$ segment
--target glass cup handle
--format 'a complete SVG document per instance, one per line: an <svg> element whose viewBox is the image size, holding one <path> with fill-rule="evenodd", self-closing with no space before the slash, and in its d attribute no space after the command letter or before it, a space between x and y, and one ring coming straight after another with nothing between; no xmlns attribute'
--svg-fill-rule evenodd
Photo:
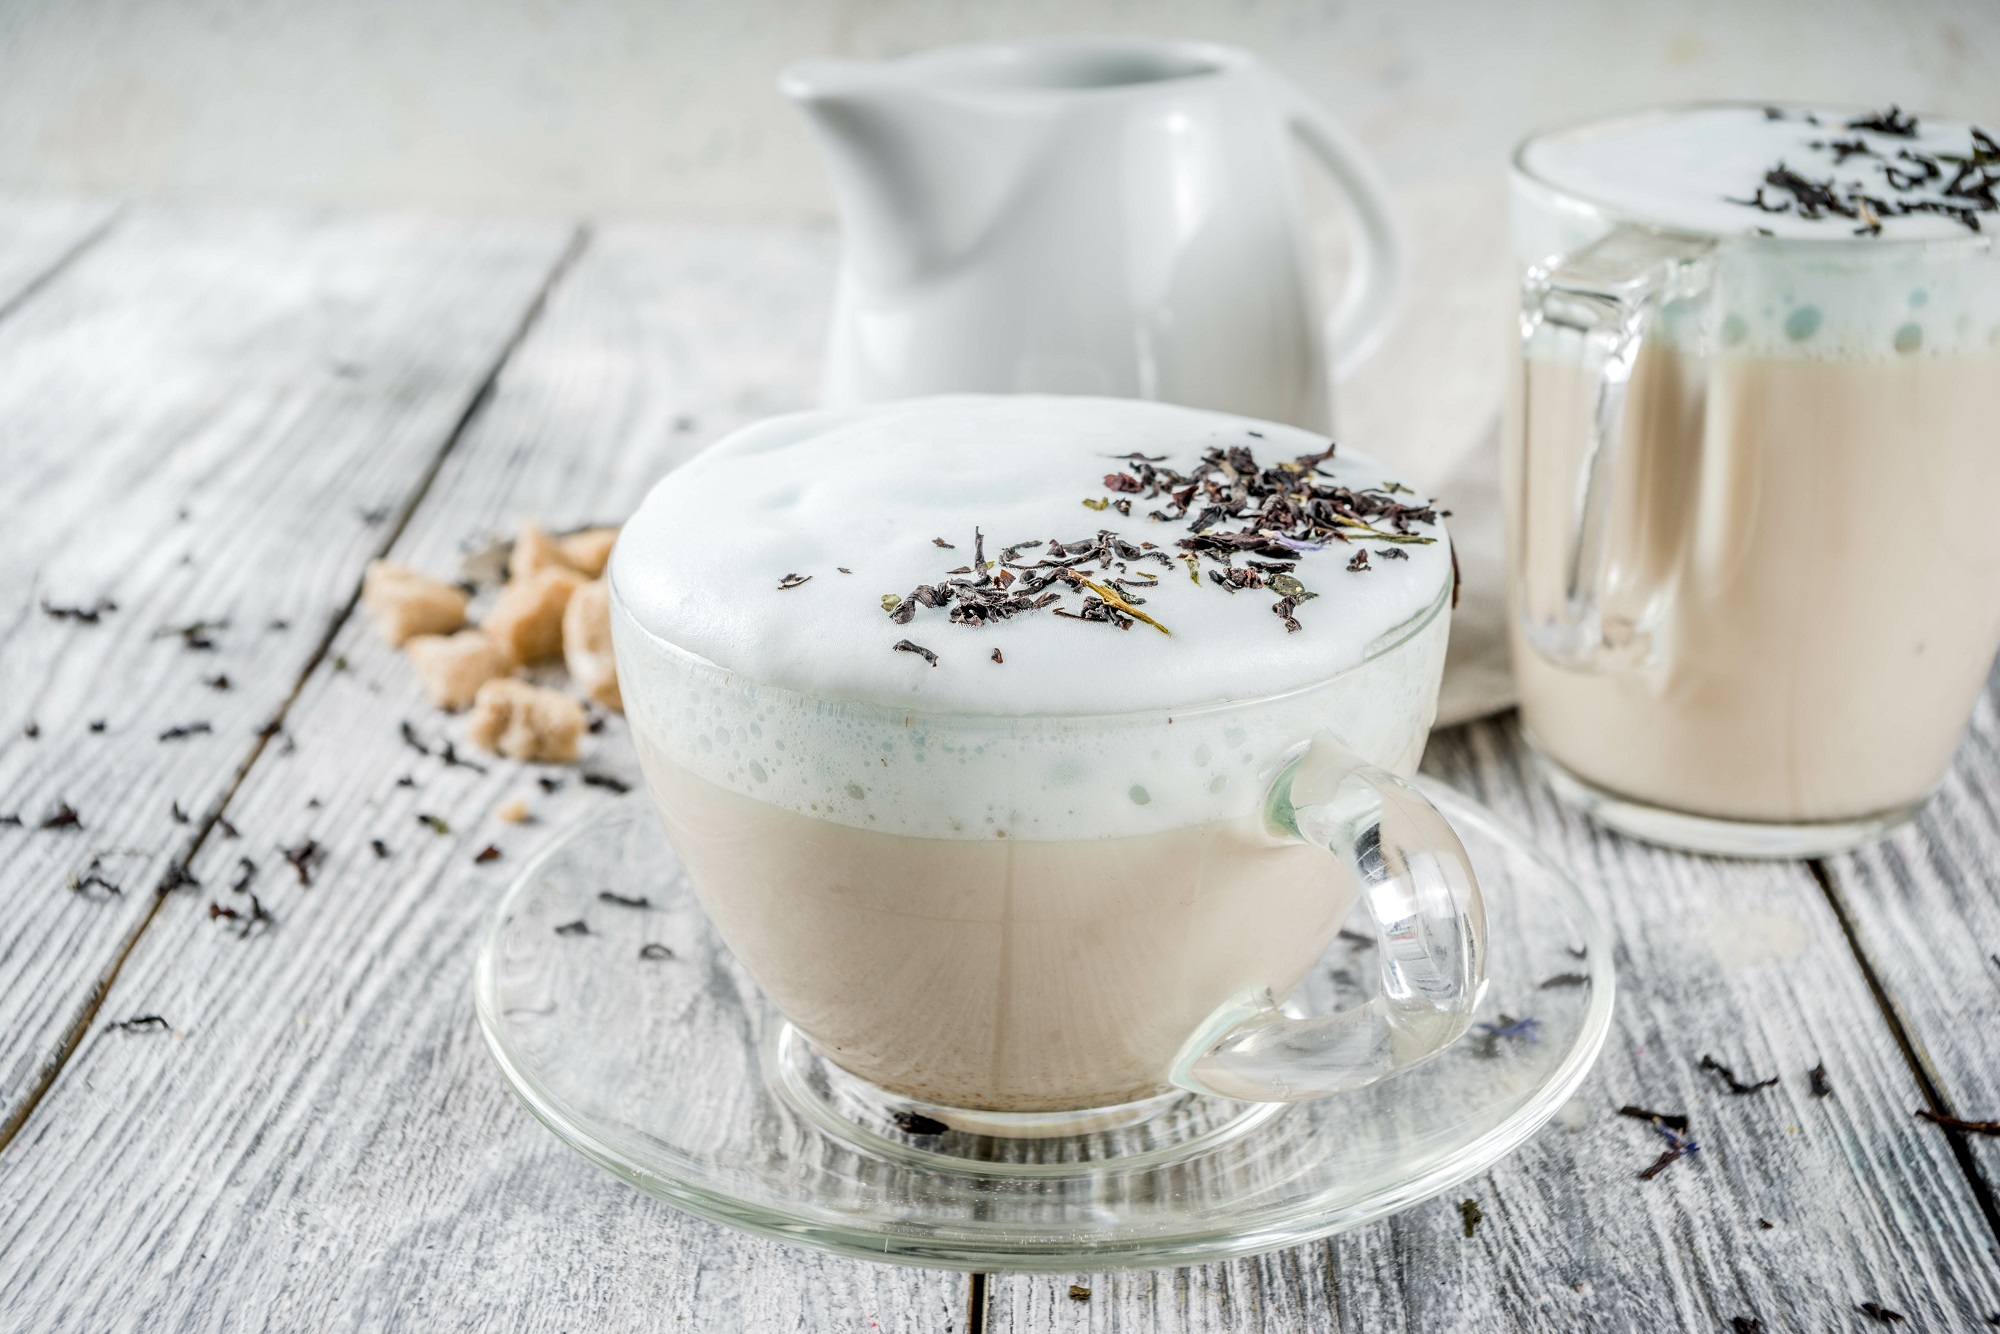
<svg viewBox="0 0 2000 1334"><path fill-rule="evenodd" d="M1299 1018L1284 1012L1268 991L1223 1008L1184 1047L1172 1073L1175 1084L1195 1091L1251 1101L1288 1103L1356 1089L1430 1060L1465 1033L1485 988L1486 923L1479 887L1462 844L1448 822L1415 787L1395 774L1360 759L1333 735L1322 732L1276 778L1265 797L1265 821L1274 837L1321 846L1348 864L1378 935L1379 991L1370 1002L1331 1014Z"/></svg>
<svg viewBox="0 0 2000 1334"><path fill-rule="evenodd" d="M1646 628L1605 612L1606 588L1611 569L1613 515L1628 389L1646 338L1662 305L1706 292L1712 277L1712 240L1620 227L1579 252L1530 267L1523 281L1520 325L1522 357L1530 364L1541 358L1581 367L1584 391L1593 398L1567 533L1552 535L1561 554L1555 595L1536 598L1523 586L1516 601L1528 641L1550 662L1579 671L1645 661L1651 648ZM1523 374L1521 485L1530 477L1535 444L1528 434L1534 376ZM1524 578L1524 562L1516 560L1516 579Z"/></svg>

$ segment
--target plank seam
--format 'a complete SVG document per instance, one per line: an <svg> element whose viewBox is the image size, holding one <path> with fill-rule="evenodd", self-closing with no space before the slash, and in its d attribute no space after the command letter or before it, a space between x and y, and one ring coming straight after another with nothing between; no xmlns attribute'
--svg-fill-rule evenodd
<svg viewBox="0 0 2000 1334"><path fill-rule="evenodd" d="M1827 864L1821 859L1810 859L1805 863L1827 899L1875 1001L1919 1087L1929 1111L1949 1118L1957 1115L1932 1064L1921 1045L1915 1040L1902 1012L1863 947L1851 913ZM1991 1232L2000 1241L2000 1206L1962 1131L1940 1128Z"/></svg>
<svg viewBox="0 0 2000 1334"><path fill-rule="evenodd" d="M101 241L127 216L129 206L121 204L114 208L97 224L76 241L39 274L0 304L0 322L12 316L48 287L78 260Z"/></svg>
<svg viewBox="0 0 2000 1334"><path fill-rule="evenodd" d="M970 1275L968 1297L967 1334L988 1334L988 1275L982 1272L975 1272Z"/></svg>
<svg viewBox="0 0 2000 1334"><path fill-rule="evenodd" d="M539 320L550 297L587 247L593 233L588 223L579 223L491 364L416 483L373 557L385 558L399 540L449 458L492 397L502 373ZM98 1016L125 963L155 920L175 885L171 870L142 918L121 942L108 966L86 994L82 1007L59 1037L55 1051L42 1063L28 1092L0 1129L0 1155L12 1144L73 1057ZM289 713L359 605L361 585L358 579L346 600L334 616L269 723L260 730L223 793L172 865L184 869L194 864L214 828L273 739L281 733ZM31 286L37 291L93 240L87 237ZM109 217L93 236L103 235L123 210ZM0 308L2 319L18 302Z"/></svg>

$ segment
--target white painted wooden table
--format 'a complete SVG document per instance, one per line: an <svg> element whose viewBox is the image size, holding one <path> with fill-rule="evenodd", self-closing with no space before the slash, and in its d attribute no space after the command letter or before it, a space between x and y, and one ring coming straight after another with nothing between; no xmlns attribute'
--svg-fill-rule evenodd
<svg viewBox="0 0 2000 1334"><path fill-rule="evenodd" d="M1917 827L1864 854L1808 864L1739 864L1677 856L1590 830L1535 783L1509 718L1439 733L1426 766L1521 824L1574 870L1617 933L1621 998L1612 1041L1581 1095L1519 1155L1447 1197L1323 1244L1208 1268L1113 1275L967 1277L826 1258L696 1221L622 1186L556 1143L504 1088L476 1033L469 988L476 938L513 867L605 792L506 762L452 768L405 745L398 722L440 733L409 672L353 615L362 564L383 553L432 570L527 515L558 524L621 518L662 470L736 424L810 401L834 242L821 230L496 223L15 201L0 206L0 811L0 907L0 1329L1041 1330L1873 1329L1867 1302L1907 1316L1903 1330L1974 1330L2000 1318L2000 1139L1944 1131L1914 1114L2000 1117L2000 688L1988 692L1946 790ZM1690 1115L1701 1151L1642 1182L1661 1142L1622 1103ZM244 874L273 920L246 936L209 912ZM632 776L629 744L616 721L592 741L591 769ZM1736 1097L1699 1064L1708 1055L1776 1087ZM311 838L323 851L306 884L283 854ZM91 623L46 612L102 600L116 602ZM538 822L506 826L494 812L520 796Z"/></svg>

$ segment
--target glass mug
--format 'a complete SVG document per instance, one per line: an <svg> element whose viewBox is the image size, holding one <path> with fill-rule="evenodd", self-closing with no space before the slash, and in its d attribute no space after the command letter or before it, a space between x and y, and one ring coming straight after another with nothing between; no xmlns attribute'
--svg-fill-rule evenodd
<svg viewBox="0 0 2000 1334"><path fill-rule="evenodd" d="M1517 149L1510 180L1513 251L1522 273L1520 335L1504 451L1511 637L1525 733L1557 793L1608 826L1665 845L1738 856L1811 856L1866 842L1915 814L1942 781L2000 644L2000 447L2000 259L1990 232L1932 239L1758 236L1750 213L1736 233L1688 231L1620 213L1536 174L1537 145L1713 108L1663 109L1548 131Z"/></svg>
<svg viewBox="0 0 2000 1334"><path fill-rule="evenodd" d="M1433 718L1448 629L1450 588L1346 671L1286 695L1177 710L1082 716L949 715L810 695L747 679L662 639L636 622L620 595L613 563L613 636L626 706L652 799L716 929L777 1010L827 1058L890 1108L918 1106L989 1134L1059 1134L1080 1124L1055 1114L1117 1109L1181 1089L1267 1103L1352 1090L1432 1058L1464 1033L1484 987L1485 915L1458 836L1403 776L1415 771ZM1300 1018L1279 1006L1331 942L1359 899L1379 932L1380 984L1372 1001L1339 1013ZM1062 782L1093 836L1035 839L1035 819L1015 808ZM900 795L859 815L862 781ZM1091 760L1132 755L1148 766L1137 784L1130 768ZM1160 810L1201 809L1194 824L1160 823Z"/></svg>

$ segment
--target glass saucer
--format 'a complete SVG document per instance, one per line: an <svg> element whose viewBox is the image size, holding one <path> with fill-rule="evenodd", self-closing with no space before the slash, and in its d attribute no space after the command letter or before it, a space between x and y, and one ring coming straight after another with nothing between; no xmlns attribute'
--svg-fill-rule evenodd
<svg viewBox="0 0 2000 1334"><path fill-rule="evenodd" d="M475 999L483 1034L506 1079L540 1120L583 1156L678 1208L755 1233L868 1259L967 1269L1074 1271L1181 1265L1251 1254L1317 1239L1406 1208L1480 1173L1543 1125L1582 1081L1605 1039L1614 995L1609 936L1568 877L1480 805L1428 780L1422 787L1461 835L1488 897L1491 978L1478 1026L1440 1059L1394 1079L1333 1099L1276 1107L1177 1093L1105 1112L1055 1114L1042 1125L907 1103L833 1067L772 1010L708 924L658 820L643 796L626 797L564 833L523 871L502 902L478 958ZM1295 998L1309 1010L1353 1003L1373 986L1372 938L1343 933Z"/></svg>

